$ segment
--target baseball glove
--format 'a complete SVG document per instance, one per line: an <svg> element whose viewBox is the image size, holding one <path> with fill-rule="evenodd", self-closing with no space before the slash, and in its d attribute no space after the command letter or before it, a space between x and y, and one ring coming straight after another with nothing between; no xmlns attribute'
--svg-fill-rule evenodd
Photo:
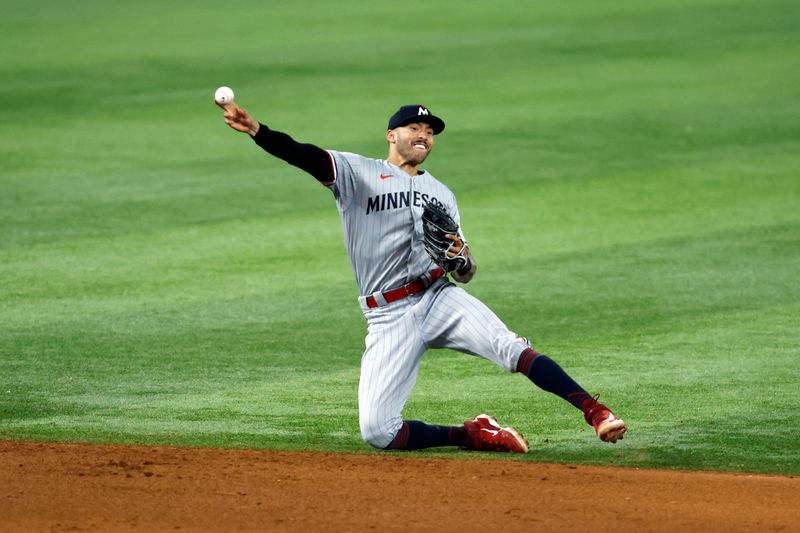
<svg viewBox="0 0 800 533"><path fill-rule="evenodd" d="M458 235L458 225L442 206L435 202L429 202L425 205L422 217L424 240L425 249L432 260L446 272L457 271L463 269L469 264L465 254L467 248L464 245L457 255L450 257L446 253L454 243L445 237L446 234Z"/></svg>

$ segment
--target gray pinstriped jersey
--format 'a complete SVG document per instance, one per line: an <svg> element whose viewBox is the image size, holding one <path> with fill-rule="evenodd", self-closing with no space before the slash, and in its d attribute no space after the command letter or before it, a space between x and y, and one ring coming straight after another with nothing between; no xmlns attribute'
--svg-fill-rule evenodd
<svg viewBox="0 0 800 533"><path fill-rule="evenodd" d="M334 195L342 222L347 253L352 266L361 295L366 295L398 287L415 280L435 267L424 249L421 217L425 202L432 201L441 203L460 226L460 219L454 194L428 172L413 176L387 161L368 158L357 154L328 150L334 163L335 181L329 186ZM459 228L460 238L465 239Z"/></svg>

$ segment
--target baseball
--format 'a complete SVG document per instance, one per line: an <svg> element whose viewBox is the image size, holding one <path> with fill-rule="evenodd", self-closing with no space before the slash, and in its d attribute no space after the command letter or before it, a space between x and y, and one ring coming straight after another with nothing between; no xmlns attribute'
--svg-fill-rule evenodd
<svg viewBox="0 0 800 533"><path fill-rule="evenodd" d="M214 96L215 101L221 104L226 104L230 103L234 101L234 93L231 88L226 86L222 86L217 89Z"/></svg>

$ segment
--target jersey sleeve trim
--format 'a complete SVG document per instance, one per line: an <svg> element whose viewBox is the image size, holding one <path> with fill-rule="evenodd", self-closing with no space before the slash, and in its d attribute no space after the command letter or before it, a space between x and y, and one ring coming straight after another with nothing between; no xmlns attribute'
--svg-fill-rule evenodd
<svg viewBox="0 0 800 533"><path fill-rule="evenodd" d="M332 154L327 150L325 150L329 160L331 168L331 173L332 179L328 181L319 180L322 185L329 187L336 183L337 176L336 165Z"/></svg>

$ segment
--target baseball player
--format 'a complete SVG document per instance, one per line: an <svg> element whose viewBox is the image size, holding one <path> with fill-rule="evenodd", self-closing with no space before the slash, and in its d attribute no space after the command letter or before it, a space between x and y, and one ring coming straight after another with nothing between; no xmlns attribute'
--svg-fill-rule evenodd
<svg viewBox="0 0 800 533"><path fill-rule="evenodd" d="M456 198L448 188L420 166L432 151L437 136L445 129L445 122L423 105L404 105L390 117L386 134L389 155L384 160L298 143L288 135L258 122L234 102L222 105L225 123L236 131L247 133L263 150L309 173L332 192L341 218L347 252L361 295L358 300L368 325L358 391L360 429L364 441L377 448L410 450L441 446L455 446L471 450L485 450L526 453L529 443L512 427L502 427L493 416L482 414L457 426L438 426L402 418L402 411L416 381L422 357L427 348L448 348L487 359L509 371L523 373L538 387L561 397L583 412L586 422L592 426L601 440L613 443L623 438L627 424L567 375L552 359L535 351L527 340L511 331L488 307L452 282L467 283L476 275L477 263L461 230ZM436 208L451 225L437 237L430 234L438 224L427 219L428 207ZM447 243L436 264L430 245L436 239Z"/></svg>

